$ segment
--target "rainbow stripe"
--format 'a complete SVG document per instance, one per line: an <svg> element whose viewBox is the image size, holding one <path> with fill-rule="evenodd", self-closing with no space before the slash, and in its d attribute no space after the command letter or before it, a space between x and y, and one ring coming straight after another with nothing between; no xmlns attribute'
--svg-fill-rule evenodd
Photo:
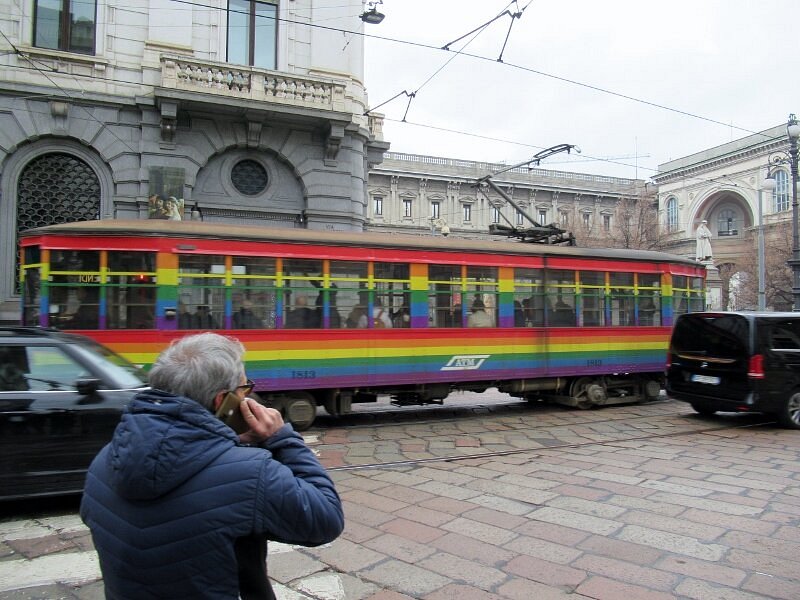
<svg viewBox="0 0 800 600"><path fill-rule="evenodd" d="M247 350L245 358L247 375L257 383L256 391L394 386L407 384L448 383L618 373L660 372L664 369L669 327L634 328L605 328L498 329L400 330L233 331L229 333L242 341ZM134 362L148 368L169 341L185 333L142 330L136 331L101 331L83 332Z"/></svg>

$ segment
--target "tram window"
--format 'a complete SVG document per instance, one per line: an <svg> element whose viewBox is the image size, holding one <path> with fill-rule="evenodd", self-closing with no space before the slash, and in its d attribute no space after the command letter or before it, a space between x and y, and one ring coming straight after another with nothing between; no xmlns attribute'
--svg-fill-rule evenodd
<svg viewBox="0 0 800 600"><path fill-rule="evenodd" d="M410 311L410 284L409 277L410 269L408 263L393 263L375 262L373 266L375 293L374 297L380 301L383 309L389 317L393 328L407 328L411 326Z"/></svg>
<svg viewBox="0 0 800 600"><path fill-rule="evenodd" d="M568 270L545 270L546 298L546 323L550 326L576 326L576 321L575 299L576 293L575 272Z"/></svg>
<svg viewBox="0 0 800 600"><path fill-rule="evenodd" d="M638 274L638 324L642 326L658 326L662 324L661 313L660 274Z"/></svg>
<svg viewBox="0 0 800 600"><path fill-rule="evenodd" d="M483 304L483 309L489 317L489 326L494 327L497 323L497 288L498 272L497 267L483 266L467 266L466 270L467 284L466 289L467 293L466 297L468 302L467 309L470 313L473 311L473 306Z"/></svg>
<svg viewBox="0 0 800 600"><path fill-rule="evenodd" d="M611 313L611 325L631 326L635 325L635 294L634 289L635 279L633 273L619 272L613 272L609 274Z"/></svg>
<svg viewBox="0 0 800 600"><path fill-rule="evenodd" d="M580 271L581 292L580 296L581 302L581 326L600 326L604 325L605 317L605 280L606 276L604 272L592 271Z"/></svg>
<svg viewBox="0 0 800 600"><path fill-rule="evenodd" d="M641 288L660 288L660 274L638 274L638 286L641 290Z"/></svg>
<svg viewBox="0 0 800 600"><path fill-rule="evenodd" d="M24 300L23 307L23 325L40 325L41 282L40 273L40 268L36 266L34 267L25 267L24 271L23 296Z"/></svg>
<svg viewBox="0 0 800 600"><path fill-rule="evenodd" d="M544 273L542 269L516 268L514 272L515 287L514 296L514 327L539 327L544 326Z"/></svg>
<svg viewBox="0 0 800 600"><path fill-rule="evenodd" d="M680 314L687 313L689 309L688 296L688 292L673 289L673 312L676 317Z"/></svg>
<svg viewBox="0 0 800 600"><path fill-rule="evenodd" d="M429 265L429 324L433 327L462 327L463 319L461 286L462 282L462 269L460 265Z"/></svg>
<svg viewBox="0 0 800 600"><path fill-rule="evenodd" d="M232 256L232 272L234 276L240 276L244 282L246 277L259 277L274 278L276 274L276 259L271 257Z"/></svg>
<svg viewBox="0 0 800 600"><path fill-rule="evenodd" d="M110 329L134 329L153 328L155 324L155 306L156 288L143 286L108 286L106 289L108 309L106 327Z"/></svg>
<svg viewBox="0 0 800 600"><path fill-rule="evenodd" d="M705 309L705 302L703 290L703 278L692 278L685 276L673 275L673 311L676 316L688 312L698 312Z"/></svg>
<svg viewBox="0 0 800 600"><path fill-rule="evenodd" d="M208 313L219 326L224 325L224 311L226 295L225 280L225 257L220 255L186 255L180 254L178 258L179 313L177 325L179 329L198 328L198 315L202 315L206 309L198 309L199 306L208 307ZM241 303L242 294L236 293L236 299Z"/></svg>
<svg viewBox="0 0 800 600"><path fill-rule="evenodd" d="M284 328L295 329L312 329L321 327L320 312L316 310L315 304L319 289L323 286L323 261L315 259L284 259L283 264L284 288L284 317L283 322Z"/></svg>
<svg viewBox="0 0 800 600"><path fill-rule="evenodd" d="M39 246L28 246L24 248L24 260L26 265L32 265L37 264L41 262L41 252Z"/></svg>
<svg viewBox="0 0 800 600"><path fill-rule="evenodd" d="M51 251L50 271L54 276L52 282L67 282L69 277L74 277L74 275L58 276L57 272L69 271L70 272L99 272L99 259L100 255L99 251L55 250Z"/></svg>
<svg viewBox="0 0 800 600"><path fill-rule="evenodd" d="M51 287L51 297L58 300L51 307L59 307L56 323L59 327L69 329L99 329L99 304L100 290L99 286L88 286L78 287L64 286L62 287ZM51 324L53 324L53 317L51 313Z"/></svg>
<svg viewBox="0 0 800 600"><path fill-rule="evenodd" d="M108 251L106 260L107 266L106 304L107 308L106 327L110 329L130 329L153 328L155 324L156 272L154 252Z"/></svg>
<svg viewBox="0 0 800 600"><path fill-rule="evenodd" d="M355 261L332 261L330 263L329 322L329 328L357 328L362 315L366 315L369 301L369 296L367 288L369 268L367 262Z"/></svg>
<svg viewBox="0 0 800 600"><path fill-rule="evenodd" d="M308 278L312 275L321 276L323 268L323 261L315 259L285 259L283 262L283 275L287 278Z"/></svg>
<svg viewBox="0 0 800 600"><path fill-rule="evenodd" d="M155 260L156 254L152 252L108 251L107 256L107 262L108 282L114 284L142 284L146 278L147 283L155 283L154 277L156 271Z"/></svg>
<svg viewBox="0 0 800 600"><path fill-rule="evenodd" d="M640 290L638 297L639 326L656 326L661 325L661 299L659 293L646 290Z"/></svg>
<svg viewBox="0 0 800 600"><path fill-rule="evenodd" d="M50 325L64 328L83 329L97 329L99 325L100 271L100 251L53 250L51 254L49 304L50 310L49 319Z"/></svg>
<svg viewBox="0 0 800 600"><path fill-rule="evenodd" d="M278 291L276 287L277 259L269 257L232 256L231 261L231 285L234 292L234 317L238 312L240 316L235 320L241 324L248 322L253 327L273 329L277 326L277 312ZM223 322L222 305L216 311L213 306L206 307L202 304L197 306L193 318L195 327L205 329L215 328ZM252 304L251 310L254 317L244 316L245 311L248 316L247 307L242 311L245 300Z"/></svg>

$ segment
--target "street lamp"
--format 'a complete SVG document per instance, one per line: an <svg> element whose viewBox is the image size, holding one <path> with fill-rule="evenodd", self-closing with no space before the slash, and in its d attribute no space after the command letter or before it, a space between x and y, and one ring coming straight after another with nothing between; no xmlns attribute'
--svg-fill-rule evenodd
<svg viewBox="0 0 800 600"><path fill-rule="evenodd" d="M376 5L382 4L382 0L377 0L369 3L369 10L367 10L358 17L367 24L380 24L386 16L384 14L378 11Z"/></svg>
<svg viewBox="0 0 800 600"><path fill-rule="evenodd" d="M787 134L789 142L788 157L786 152L779 152L776 157L770 156L767 163L771 169L773 165L789 164L791 177L792 207L792 256L787 262L792 271L792 281L793 311L800 311L800 233L798 229L798 140L800 136L800 125L794 113L789 115L787 125ZM766 181L772 179L771 170ZM772 185L770 189L774 189L775 184L774 179Z"/></svg>

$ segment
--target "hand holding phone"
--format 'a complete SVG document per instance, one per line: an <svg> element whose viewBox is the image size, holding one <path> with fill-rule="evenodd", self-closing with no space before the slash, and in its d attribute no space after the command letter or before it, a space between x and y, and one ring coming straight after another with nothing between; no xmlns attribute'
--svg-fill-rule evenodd
<svg viewBox="0 0 800 600"><path fill-rule="evenodd" d="M273 408L265 407L255 400L248 398L240 405L240 410L245 420L251 428L239 436L241 442L248 444L259 444L275 434L284 424L284 422L280 412Z"/></svg>
<svg viewBox="0 0 800 600"><path fill-rule="evenodd" d="M242 400L239 395L233 392L228 392L216 412L215 416L232 428L238 434L242 434L250 429L245 420L241 412L240 407Z"/></svg>

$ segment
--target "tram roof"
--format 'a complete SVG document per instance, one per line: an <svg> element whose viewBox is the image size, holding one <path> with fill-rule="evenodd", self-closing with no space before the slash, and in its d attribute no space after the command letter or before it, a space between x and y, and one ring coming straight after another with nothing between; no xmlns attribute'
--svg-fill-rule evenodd
<svg viewBox="0 0 800 600"><path fill-rule="evenodd" d="M127 236L146 237L193 238L269 242L311 245L335 245L370 248L391 248L453 252L489 253L513 255L553 256L662 262L667 261L697 267L701 265L696 261L673 254L649 250L602 248L587 248L528 243L503 240L482 240L453 237L416 235L401 233L337 231L262 227L249 225L195 221L177 221L154 219L105 219L57 224L27 230L19 234L21 238L52 235L116 237Z"/></svg>

